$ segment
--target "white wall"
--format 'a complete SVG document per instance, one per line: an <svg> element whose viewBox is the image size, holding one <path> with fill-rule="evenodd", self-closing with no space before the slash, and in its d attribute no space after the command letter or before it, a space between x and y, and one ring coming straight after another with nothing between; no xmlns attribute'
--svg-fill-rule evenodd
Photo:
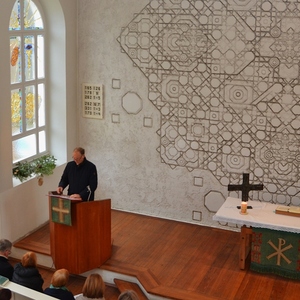
<svg viewBox="0 0 300 300"><path fill-rule="evenodd" d="M52 79L47 82L49 88L48 99L50 103L48 110L52 126L52 135L50 141L50 151L58 160L56 169L53 175L44 178L44 183L40 188L35 178L21 184L15 185L12 178L11 150L10 99L9 82L10 76L4 76L10 72L10 57L8 44L9 40L8 35L9 16L15 0L1 1L0 20L0 34L2 41L0 48L0 65L1 79L0 83L1 95L0 126L1 139L0 174L0 237L14 241L18 239L46 222L49 216L47 195L48 191L56 189L59 180L63 169L63 164L70 158L72 150L77 144L77 124L76 120L77 114L76 100L77 78L77 2L72 0L41 0L40 3L45 13L48 36L55 40L50 45L50 58L48 62L49 70L48 76ZM63 42L56 46L55 39Z"/></svg>
<svg viewBox="0 0 300 300"><path fill-rule="evenodd" d="M212 214L204 208L203 195L211 190L218 182L209 172L198 170L191 171L186 168L172 168L168 165L163 163L157 150L160 144L160 139L157 133L161 125L160 113L148 99L148 81L138 68L134 67L132 61L123 53L117 40L121 32L122 27L126 26L137 12L141 11L149 1L137 1L131 0L126 2L126 8L118 1L79 1L79 97L81 93L81 83L104 84L104 120L98 120L79 117L80 129L80 143L87 149L87 157L91 159L97 164L99 175L99 188L97 192L98 198L111 198L113 208L166 218L212 225ZM122 105L122 97L129 92L135 93L142 99L141 111L136 114L127 114ZM204 180L204 187L194 186L194 177L201 176ZM120 89L112 88L113 79L119 80L121 85ZM153 124L149 127L144 126L145 118L149 118ZM120 121L111 121L116 114ZM220 187L221 191L226 195L226 188ZM196 210L196 221L192 219L195 215ZM199 223L198 215L202 215Z"/></svg>
<svg viewBox="0 0 300 300"><path fill-rule="evenodd" d="M282 50L285 44L294 45L298 37L297 20L285 2L276 1L276 7L267 3L259 7L258 2L209 1L207 10L204 1L195 1L193 9L190 1L127 0L125 6L122 0L50 0L40 0L46 11L46 20L52 24L49 35L60 40L66 39L59 50L60 54L49 60L51 78L49 96L52 104L48 114L52 124L51 153L57 157L59 166L52 177L46 178L43 187L38 187L35 179L13 188L11 173L10 110L9 75L9 54L4 43L0 43L1 100L0 121L1 149L0 164L0 236L15 240L48 220L48 207L45 194L56 186L66 161L70 158L72 149L79 144L86 149L87 158L97 165L99 176L99 186L95 198L111 198L113 208L205 225L218 226L211 218L229 194L238 197L239 193L227 191L227 184L238 184L242 182L242 173L250 173L251 183L264 183L264 192L250 192L250 198L282 204L300 205L298 132L299 128L299 76L298 57ZM82 117L81 83L104 84L104 120L90 119ZM1 1L0 20L0 37L9 39L7 30L9 16L14 0ZM185 36L198 41L196 54L191 45L188 57L182 51ZM196 60L188 65L184 59L196 56ZM180 119L180 112L192 114L188 118ZM276 10L277 22L271 18L272 10ZM189 98L192 92L200 96L198 100ZM178 88L182 89L181 97L175 94ZM175 159L178 152L185 160ZM196 61L198 68L191 69ZM195 105L195 110L185 104ZM291 37L290 26L295 34ZM183 13L176 17L177 10ZM55 47L50 45L51 54ZM263 10L264 19L259 15ZM192 30L184 34L186 28Z"/></svg>
<svg viewBox="0 0 300 300"><path fill-rule="evenodd" d="M81 105L81 83L104 84L104 120L90 119L79 116L80 144L87 148L87 156L98 165L100 186L97 192L99 198L111 197L113 207L118 209L211 226L219 226L211 218L228 196L241 197L239 192L227 192L228 184L241 184L245 173L250 173L250 184L264 184L264 191L249 192L250 199L296 205L300 205L299 158L299 71L296 45L299 20L295 19L288 4L283 1L277 1L275 6L257 1L168 1L128 0L125 7L122 1L114 0L93 1L81 0L79 4L79 68L78 105ZM294 48L289 52L284 51L286 44Z"/></svg>

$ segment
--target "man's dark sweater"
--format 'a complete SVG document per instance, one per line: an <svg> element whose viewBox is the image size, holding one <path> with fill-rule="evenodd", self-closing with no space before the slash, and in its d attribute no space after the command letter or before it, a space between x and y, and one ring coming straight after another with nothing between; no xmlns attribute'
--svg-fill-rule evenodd
<svg viewBox="0 0 300 300"><path fill-rule="evenodd" d="M7 258L3 256L0 256L0 275L7 277L10 280L12 280L12 278L14 270L13 266L9 263Z"/></svg>
<svg viewBox="0 0 300 300"><path fill-rule="evenodd" d="M76 194L80 195L83 201L89 201L94 200L94 193L97 187L98 183L97 173L96 166L91 162L84 158L84 160L81 164L77 165L74 161L68 162L66 166L58 186L63 188L63 189L69 185L68 190L68 195Z"/></svg>

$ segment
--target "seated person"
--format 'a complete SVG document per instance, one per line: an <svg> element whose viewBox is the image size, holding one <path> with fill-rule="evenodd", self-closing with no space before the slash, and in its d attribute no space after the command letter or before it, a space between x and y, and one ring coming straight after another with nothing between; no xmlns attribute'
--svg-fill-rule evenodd
<svg viewBox="0 0 300 300"><path fill-rule="evenodd" d="M83 287L83 291L82 294L77 297L76 296L76 300L86 300L90 299L97 300L104 300L104 296L105 286L104 282L102 278L99 274L95 273L94 274L90 274L86 279Z"/></svg>
<svg viewBox="0 0 300 300"><path fill-rule="evenodd" d="M62 300L73 300L75 299L72 293L68 290L66 286L68 282L69 278L69 271L65 269L59 269L53 274L50 287L46 288L44 291L44 293L55 298Z"/></svg>
<svg viewBox="0 0 300 300"><path fill-rule="evenodd" d="M23 286L27 287L39 292L43 292L43 288L42 288L44 281L37 268L37 257L35 253L33 252L28 252L23 255L21 262L17 263L14 267L14 271L12 281Z"/></svg>
<svg viewBox="0 0 300 300"><path fill-rule="evenodd" d="M132 290L129 290L125 291L119 295L118 300L139 300L139 298L136 292Z"/></svg>
<svg viewBox="0 0 300 300"><path fill-rule="evenodd" d="M1 275L8 278L10 280L12 280L12 278L14 270L13 266L9 263L8 258L11 253L12 244L9 240L5 239L1 239L0 242L0 275Z"/></svg>
<svg viewBox="0 0 300 300"><path fill-rule="evenodd" d="M11 290L4 288L0 290L0 300L10 300L12 296L12 294Z"/></svg>

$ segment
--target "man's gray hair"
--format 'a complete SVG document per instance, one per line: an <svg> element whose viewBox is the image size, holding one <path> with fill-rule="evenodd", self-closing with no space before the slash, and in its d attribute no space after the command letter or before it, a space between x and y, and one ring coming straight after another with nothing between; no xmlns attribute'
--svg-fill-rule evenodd
<svg viewBox="0 0 300 300"><path fill-rule="evenodd" d="M78 152L82 155L85 155L85 149L81 147L77 147L72 151L74 152Z"/></svg>
<svg viewBox="0 0 300 300"><path fill-rule="evenodd" d="M12 248L12 244L9 240L5 239L0 239L0 252L3 252L7 250Z"/></svg>

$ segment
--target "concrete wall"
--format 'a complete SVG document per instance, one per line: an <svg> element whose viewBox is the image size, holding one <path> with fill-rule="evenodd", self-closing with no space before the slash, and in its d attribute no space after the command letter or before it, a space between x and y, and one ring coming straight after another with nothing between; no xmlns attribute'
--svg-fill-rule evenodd
<svg viewBox="0 0 300 300"><path fill-rule="evenodd" d="M83 0L78 2L79 10L79 71L78 102L85 115L86 109L81 98L83 83L103 87L104 111L103 119L79 116L80 143L87 148L87 155L98 165L100 186L98 192L100 198L110 197L114 208L183 221L212 226L218 226L211 218L228 196L241 197L241 192L228 192L228 184L242 184L244 174L250 174L250 184L264 184L263 191L249 192L250 199L286 204L299 205L299 101L299 62L297 46L299 39L299 20L296 16L299 8L296 3L283 1L267 2L257 0L241 1L164 1L128 0L125 7L122 1L97 1Z"/></svg>

